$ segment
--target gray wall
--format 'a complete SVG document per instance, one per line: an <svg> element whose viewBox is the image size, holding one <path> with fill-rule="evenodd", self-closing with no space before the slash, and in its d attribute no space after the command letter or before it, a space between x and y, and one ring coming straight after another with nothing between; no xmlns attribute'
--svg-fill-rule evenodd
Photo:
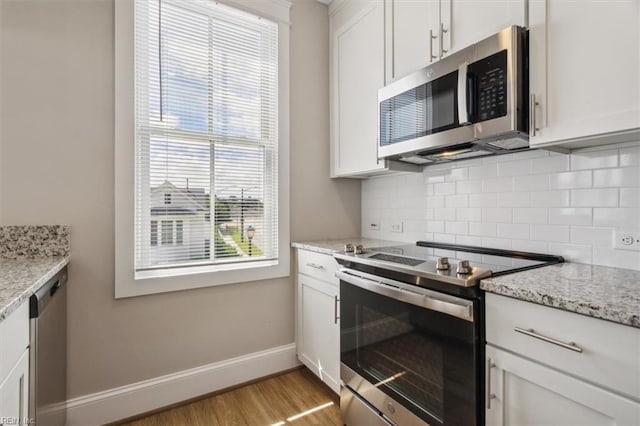
<svg viewBox="0 0 640 426"><path fill-rule="evenodd" d="M69 389L71 397L82 395L293 342L294 338L294 280L287 278L118 300L114 300L114 62L114 5L112 0L70 1L2 0L0 71L2 120L0 124L2 151L0 174L3 224L69 224L71 228L70 306L69 311ZM360 225L360 183L356 181L333 181L329 179L328 148L328 20L326 6L311 0L296 0L292 9L291 46L291 236L295 240L359 235Z"/></svg>

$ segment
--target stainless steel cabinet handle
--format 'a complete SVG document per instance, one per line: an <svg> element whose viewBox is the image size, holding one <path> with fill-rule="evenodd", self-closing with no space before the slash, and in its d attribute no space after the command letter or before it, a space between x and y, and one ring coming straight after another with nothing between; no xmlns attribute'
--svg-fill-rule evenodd
<svg viewBox="0 0 640 426"><path fill-rule="evenodd" d="M496 398L496 395L492 393L491 388L491 369L497 366L496 365L496 364L492 362L490 358L487 358L486 375L487 373L486 399L487 409L491 409L491 400Z"/></svg>
<svg viewBox="0 0 640 426"><path fill-rule="evenodd" d="M338 315L338 305L339 299L337 295L335 296L334 297L334 324L337 324L340 318Z"/></svg>
<svg viewBox="0 0 640 426"><path fill-rule="evenodd" d="M442 58L448 51L444 49L444 33L448 32L448 30L444 29L443 23L441 21L439 28L439 38L440 36L439 42L440 52L439 57Z"/></svg>
<svg viewBox="0 0 640 426"><path fill-rule="evenodd" d="M530 132L531 136L536 136L537 131L541 130L536 125L536 109L540 104L536 100L535 94L531 94L530 97L529 113L530 117Z"/></svg>
<svg viewBox="0 0 640 426"><path fill-rule="evenodd" d="M536 333L534 329L524 329L519 327L515 327L513 331L524 334L531 337L536 338L541 340L579 353L583 353L583 349L578 346L573 342L566 343L543 335Z"/></svg>
<svg viewBox="0 0 640 426"><path fill-rule="evenodd" d="M430 58L430 62L433 62L434 59L438 59L436 55L433 55L433 40L437 38L438 37L433 35L433 30L430 29L429 32L429 47L430 51L429 52Z"/></svg>
<svg viewBox="0 0 640 426"><path fill-rule="evenodd" d="M324 266L313 263L307 263L306 265L315 269L322 270L326 269L324 267Z"/></svg>

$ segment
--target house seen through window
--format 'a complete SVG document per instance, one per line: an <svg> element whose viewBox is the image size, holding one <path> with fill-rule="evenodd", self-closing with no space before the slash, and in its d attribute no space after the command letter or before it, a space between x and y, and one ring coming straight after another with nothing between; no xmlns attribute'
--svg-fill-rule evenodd
<svg viewBox="0 0 640 426"><path fill-rule="evenodd" d="M211 1L136 0L136 53L135 96L136 160L135 267L137 271L168 267L182 267L234 262L249 262L276 258L278 251L278 169L278 96L278 27L276 23ZM250 227L254 230L250 239L246 231Z"/></svg>

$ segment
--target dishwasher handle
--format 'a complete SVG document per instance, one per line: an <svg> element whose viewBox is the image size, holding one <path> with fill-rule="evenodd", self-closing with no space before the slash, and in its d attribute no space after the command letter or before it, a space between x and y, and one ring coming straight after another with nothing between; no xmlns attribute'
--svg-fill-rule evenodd
<svg viewBox="0 0 640 426"><path fill-rule="evenodd" d="M56 295L62 286L63 287L67 281L67 268L65 267L36 291L30 298L30 318L38 318L46 307Z"/></svg>

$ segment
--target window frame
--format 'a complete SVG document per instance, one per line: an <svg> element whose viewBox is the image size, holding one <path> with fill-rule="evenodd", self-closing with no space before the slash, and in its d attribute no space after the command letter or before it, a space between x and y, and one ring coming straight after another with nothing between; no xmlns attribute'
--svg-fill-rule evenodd
<svg viewBox="0 0 640 426"><path fill-rule="evenodd" d="M276 278L290 276L289 185L289 34L291 2L285 0L267 0L247 3L240 0L214 0L220 3L275 21L278 25L278 135L278 259L259 262L240 263L158 269L139 272L135 271L135 109L135 75L134 71L135 57L135 0L117 0L115 6L115 197L115 298L121 298ZM158 245L161 245L161 235L158 235ZM162 228L158 222L158 231Z"/></svg>

